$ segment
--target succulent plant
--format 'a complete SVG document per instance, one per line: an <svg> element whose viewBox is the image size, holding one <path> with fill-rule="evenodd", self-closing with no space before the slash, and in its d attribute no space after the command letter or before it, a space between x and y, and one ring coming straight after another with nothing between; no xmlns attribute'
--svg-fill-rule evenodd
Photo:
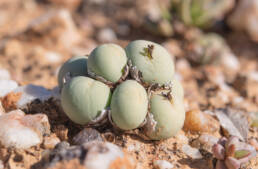
<svg viewBox="0 0 258 169"><path fill-rule="evenodd" d="M171 57L171 56L165 48L158 44L150 41L142 40L137 40L130 42L126 48L125 48L127 56L130 61L131 65L128 65L131 67L130 70L131 75L137 80L139 79L144 83L151 84L155 83L162 84L167 84L171 82L173 78L174 72L174 63Z"/></svg>
<svg viewBox="0 0 258 169"><path fill-rule="evenodd" d="M87 77L79 76L73 78L68 82L64 86L61 93L61 104L64 111L69 118L74 122L79 124L86 125L96 121L100 120L105 111L110 102L111 96L110 88L103 83L92 79Z"/></svg>
<svg viewBox="0 0 258 169"><path fill-rule="evenodd" d="M187 46L188 58L191 62L191 63L195 65L210 64L220 64L226 68L233 69L235 70L239 68L239 62L235 55L234 55L229 47L225 41L220 35L213 33L209 33L207 34L201 34L197 37L191 40L189 44Z"/></svg>
<svg viewBox="0 0 258 169"><path fill-rule="evenodd" d="M247 162L252 158L256 156L256 152L255 148L250 145L240 141L236 136L232 136L228 139L224 138L224 137L219 140L218 143L213 146L212 150L215 157L216 159L217 157L216 169L238 169L240 168L242 164Z"/></svg>
<svg viewBox="0 0 258 169"><path fill-rule="evenodd" d="M148 137L153 140L157 140L166 139L170 137L175 135L183 126L185 117L185 112L182 97L180 94L174 94L174 95L170 93L172 91L158 91L153 93L152 94L150 100L150 106L149 113L147 116L147 122L145 126L144 125L145 132Z"/></svg>
<svg viewBox="0 0 258 169"><path fill-rule="evenodd" d="M58 84L60 88L62 88L64 83L63 81L67 73L71 73L70 74L71 77L80 76L86 76L87 74L87 58L84 56L75 56L66 61L61 67L58 74Z"/></svg>
<svg viewBox="0 0 258 169"><path fill-rule="evenodd" d="M129 130L134 129L140 126L143 122L146 116L148 107L148 100L147 93L144 88L144 87L140 85L140 84L133 80L127 80L119 85L114 91L111 101L111 114L112 120L117 127L124 130Z"/></svg>
<svg viewBox="0 0 258 169"><path fill-rule="evenodd" d="M172 81L172 88L171 86L172 94L173 96L178 98L182 100L183 102L184 98L184 92L183 88L181 84L178 80L174 79Z"/></svg>
<svg viewBox="0 0 258 169"><path fill-rule="evenodd" d="M226 0L228 1L222 0L185 0L181 1L177 0L172 0L172 4L176 10L176 11L180 16L181 20L187 25L189 25L201 27L207 27L211 26L214 22L223 18L226 13L234 7L235 1L233 0Z"/></svg>
<svg viewBox="0 0 258 169"><path fill-rule="evenodd" d="M95 78L99 76L101 78L103 78L108 81L114 83L120 80L122 76L126 73L125 69L127 62L127 58L124 49L119 46L115 44L109 43L111 44L104 44L99 46L93 50L89 56L88 63L88 70L89 74Z"/></svg>

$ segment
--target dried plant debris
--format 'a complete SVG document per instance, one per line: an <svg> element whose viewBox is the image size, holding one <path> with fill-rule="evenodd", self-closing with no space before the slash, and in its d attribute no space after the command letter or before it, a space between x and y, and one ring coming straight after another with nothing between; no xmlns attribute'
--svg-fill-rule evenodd
<svg viewBox="0 0 258 169"><path fill-rule="evenodd" d="M213 146L213 150L212 150L214 155L217 160L216 167L216 169L238 169L240 168L242 164L247 162L252 158L256 156L256 152L255 148L250 145L245 143L246 142L240 142L238 138L234 136L232 136L228 139L224 138L224 137L219 140L218 143Z"/></svg>
<svg viewBox="0 0 258 169"><path fill-rule="evenodd" d="M215 112L216 117L218 118L221 125L223 129L223 132L225 136L230 136L230 135L239 137L241 140L245 140L247 138L248 134L249 124L248 126L248 121L245 114L242 112L237 110L231 109L216 109Z"/></svg>

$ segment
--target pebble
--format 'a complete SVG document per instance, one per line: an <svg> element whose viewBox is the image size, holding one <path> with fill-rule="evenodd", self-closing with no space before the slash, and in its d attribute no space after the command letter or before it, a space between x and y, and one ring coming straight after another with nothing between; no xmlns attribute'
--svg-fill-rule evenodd
<svg viewBox="0 0 258 169"><path fill-rule="evenodd" d="M176 135L177 136L175 136L178 141L183 144L188 144L189 142L189 141L188 137L186 137L184 132L179 131Z"/></svg>
<svg viewBox="0 0 258 169"><path fill-rule="evenodd" d="M257 30L258 24L258 1L256 0L241 0L243 1L239 1L239 2L235 9L230 16L229 16L227 21L230 26L234 29L240 31L244 30L245 31L249 34L250 38L258 42L258 28Z"/></svg>
<svg viewBox="0 0 258 169"><path fill-rule="evenodd" d="M184 129L188 131L195 132L204 132L213 133L219 130L220 127L218 122L210 115L202 112L203 111L197 110L194 110L186 112L186 116L184 125Z"/></svg>
<svg viewBox="0 0 258 169"><path fill-rule="evenodd" d="M135 168L132 166L134 166L133 162L130 157L125 154L119 147L111 143L106 142L92 141L81 145L79 145L67 147L63 147L57 146L62 143L59 143L56 147L56 148L51 151L48 156L44 158L39 162L32 166L32 169L41 168L46 168L55 166L58 162L67 161L71 160L76 159L80 160L80 162L85 168L90 169L104 169L115 168L119 167L120 168L128 169Z"/></svg>
<svg viewBox="0 0 258 169"><path fill-rule="evenodd" d="M11 92L17 88L18 86L17 82L13 80L2 79L4 80L0 80L0 97L3 97L7 94Z"/></svg>
<svg viewBox="0 0 258 169"><path fill-rule="evenodd" d="M154 161L154 167L157 169L172 169L174 167L173 164L172 164L169 162L165 160L158 160Z"/></svg>
<svg viewBox="0 0 258 169"><path fill-rule="evenodd" d="M62 61L62 55L56 52L52 51L49 51L44 54L45 59L51 63L58 63Z"/></svg>
<svg viewBox="0 0 258 169"><path fill-rule="evenodd" d="M0 80L10 80L11 78L11 76L8 70L4 69L0 69Z"/></svg>
<svg viewBox="0 0 258 169"><path fill-rule="evenodd" d="M15 110L0 116L0 122L1 126L0 131L0 141L3 146L8 147L12 147L24 149L34 146L41 143L43 135L49 133L50 131L50 127L47 116L43 114L27 115L22 111L20 110Z"/></svg>
<svg viewBox="0 0 258 169"><path fill-rule="evenodd" d="M203 157L198 149L192 147L186 144L185 143L182 147L182 151L187 155L191 157L193 159L202 159Z"/></svg>
<svg viewBox="0 0 258 169"><path fill-rule="evenodd" d="M59 26L64 28L62 32L58 38L59 38L60 43L66 47L69 48L80 41L81 38L79 33L78 32L76 25L74 22L70 12L69 11L65 9L62 9L58 11L56 15L54 15L56 18L56 22L60 24L61 25Z"/></svg>
<svg viewBox="0 0 258 169"><path fill-rule="evenodd" d="M202 134L197 140L192 143L195 144L199 143L201 148L209 152L212 152L212 148L214 144L216 144L219 140L218 138L208 134Z"/></svg>
<svg viewBox="0 0 258 169"><path fill-rule="evenodd" d="M53 149L59 142L60 144L60 139L54 134L52 134L49 136L44 137L44 141L43 144L44 148L49 149Z"/></svg>
<svg viewBox="0 0 258 169"><path fill-rule="evenodd" d="M249 79L254 81L257 82L258 82L258 71L253 71L249 73L248 76Z"/></svg>
<svg viewBox="0 0 258 169"><path fill-rule="evenodd" d="M97 130L90 128L86 128L84 129L77 134L73 139L72 141L74 143L72 144L79 145L92 141L103 141L103 139L99 132Z"/></svg>
<svg viewBox="0 0 258 169"><path fill-rule="evenodd" d="M221 63L224 67L230 69L228 70L238 71L240 68L240 63L237 57L230 51L226 51L223 56L220 60Z"/></svg>
<svg viewBox="0 0 258 169"><path fill-rule="evenodd" d="M117 38L117 37L114 31L110 28L106 28L102 29L98 32L97 37L97 39L101 42L112 42L116 40Z"/></svg>
<svg viewBox="0 0 258 169"><path fill-rule="evenodd" d="M50 10L46 13L38 17L31 21L31 22L28 27L38 33L45 34L46 34L47 31L49 35L49 38L51 38L55 40L55 45L57 46L61 45L65 47L66 48L70 48L81 40L81 36L80 36L76 26L69 10L65 9L62 9L58 10ZM49 25L54 25L56 26L49 27Z"/></svg>

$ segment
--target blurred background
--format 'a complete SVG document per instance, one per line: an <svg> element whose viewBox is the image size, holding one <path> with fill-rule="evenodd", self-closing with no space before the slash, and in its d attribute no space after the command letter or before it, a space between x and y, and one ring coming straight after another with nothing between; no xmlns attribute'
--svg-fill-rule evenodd
<svg viewBox="0 0 258 169"><path fill-rule="evenodd" d="M31 83L51 88L57 84L56 80L56 76L59 66L66 60L75 55L87 55L99 44L108 42L117 43L124 47L132 40L141 39L150 40L164 45L170 52L177 65L178 76L181 80L185 80L187 72L187 68L199 70L204 65L215 65L227 73L231 71L230 77L232 83L236 75L243 76L251 72L251 76L257 80L258 40L258 0L252 0L143 0L139 1L129 0L11 0L0 0L0 68L8 70L12 78L22 84L26 84Z"/></svg>

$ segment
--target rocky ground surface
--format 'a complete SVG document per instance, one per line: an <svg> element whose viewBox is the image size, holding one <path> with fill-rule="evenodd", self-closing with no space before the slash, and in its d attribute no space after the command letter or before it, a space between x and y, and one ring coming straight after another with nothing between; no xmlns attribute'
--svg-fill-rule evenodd
<svg viewBox="0 0 258 169"><path fill-rule="evenodd" d="M28 0L24 1L14 0L1 0L0 5L0 95L2 104L0 114L0 168L22 169L29 168L91 168L98 165L99 159L103 160L103 165L109 164L110 168L117 169L121 167L142 169L146 168L205 169L214 167L215 160L211 150L213 145L223 136L236 135L244 141L250 144L258 150L258 136L257 119L255 127L255 112L258 112L258 43L252 41L243 33L227 30L220 32L229 46L222 55L219 64L212 64L198 65L193 60L196 44L183 39L190 39L198 34L195 29L186 30L183 36L166 38L149 33L143 25L143 21L140 16L144 15L146 1L92 0L87 1L75 0ZM89 54L99 43L114 42L124 47L133 39L146 39L160 43L167 48L175 60L176 70L176 78L182 82L185 94L186 121L184 127L175 137L162 141L148 141L136 134L125 133L116 130L109 124L97 127L79 126L70 121L65 115L60 107L59 92L57 88L57 75L60 65L72 56ZM258 158L257 156L241 167L248 169L258 168ZM91 140L100 141L91 146ZM113 144L100 142L105 141ZM228 57L230 61L225 61Z"/></svg>

